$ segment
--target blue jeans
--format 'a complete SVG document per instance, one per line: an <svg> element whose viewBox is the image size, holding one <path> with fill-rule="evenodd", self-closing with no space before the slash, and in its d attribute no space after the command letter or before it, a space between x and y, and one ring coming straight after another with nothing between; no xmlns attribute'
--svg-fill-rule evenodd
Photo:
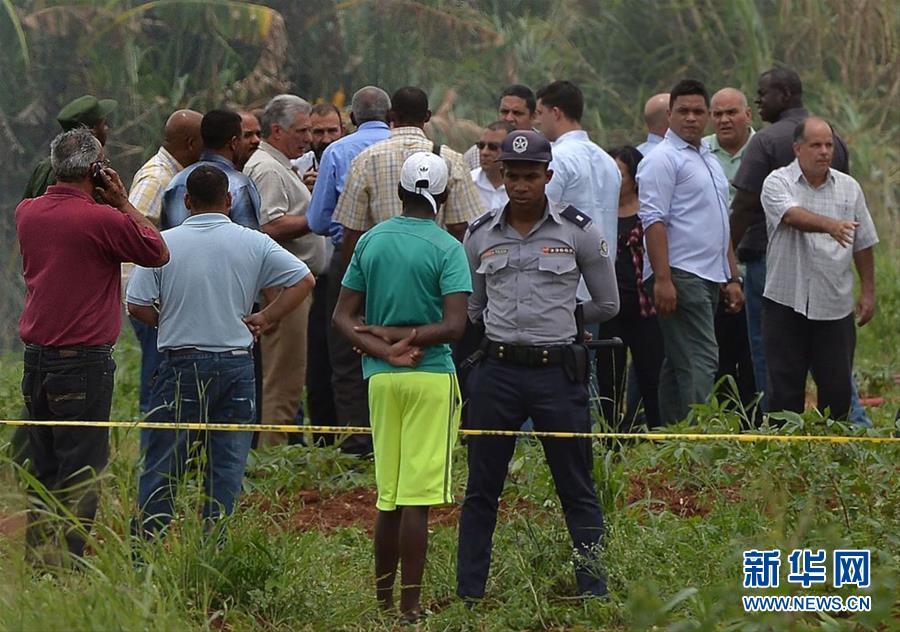
<svg viewBox="0 0 900 632"><path fill-rule="evenodd" d="M755 383L757 389L764 393L760 403L760 410L768 410L766 395L764 391L768 374L764 348L762 329L762 305L766 274L766 258L763 256L758 259L746 262L746 272L744 282L744 293L748 335Z"/></svg>
<svg viewBox="0 0 900 632"><path fill-rule="evenodd" d="M855 376L851 376L851 401L848 422L867 428L872 428L873 424L861 402L860 398L858 385Z"/></svg>
<svg viewBox="0 0 900 632"><path fill-rule="evenodd" d="M142 415L146 415L150 409L150 401L153 377L163 358L157 347L157 329L130 317L131 324L141 348L141 358L139 404L139 409Z"/></svg>
<svg viewBox="0 0 900 632"><path fill-rule="evenodd" d="M204 474L205 502L203 512L204 518L213 519L232 512L241 487L253 432L212 431L201 433L195 431L143 429L141 433L141 451L144 457L143 470L139 480L138 498L142 527L145 534L153 533L168 524L172 515L175 489L186 471L196 442L200 442L206 451L207 462ZM146 421L234 423L251 425L255 423L255 381L253 361L249 352L207 353L198 351L169 353L164 357L151 397L151 409Z"/></svg>

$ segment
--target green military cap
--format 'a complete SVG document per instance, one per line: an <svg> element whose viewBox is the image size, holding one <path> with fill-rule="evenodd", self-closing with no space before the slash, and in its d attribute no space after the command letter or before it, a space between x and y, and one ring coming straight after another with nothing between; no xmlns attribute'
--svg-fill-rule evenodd
<svg viewBox="0 0 900 632"><path fill-rule="evenodd" d="M108 116L117 106L117 101L110 99L98 99L91 95L85 95L77 98L62 108L57 117L59 124L66 131L82 126L92 127Z"/></svg>

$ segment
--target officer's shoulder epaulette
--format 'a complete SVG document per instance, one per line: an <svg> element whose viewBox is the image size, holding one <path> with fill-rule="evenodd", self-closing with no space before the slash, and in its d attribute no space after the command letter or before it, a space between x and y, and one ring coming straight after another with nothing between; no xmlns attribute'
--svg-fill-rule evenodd
<svg viewBox="0 0 900 632"><path fill-rule="evenodd" d="M480 216L471 222L469 224L468 229L470 234L473 233L489 221L493 219L495 214L494 209Z"/></svg>
<svg viewBox="0 0 900 632"><path fill-rule="evenodd" d="M580 211L570 204L564 210L560 212L560 216L575 224L584 230L591 224L592 220L590 216Z"/></svg>

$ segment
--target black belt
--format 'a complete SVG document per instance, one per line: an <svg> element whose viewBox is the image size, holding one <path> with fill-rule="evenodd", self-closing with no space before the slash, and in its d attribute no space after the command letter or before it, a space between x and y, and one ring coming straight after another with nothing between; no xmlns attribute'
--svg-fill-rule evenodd
<svg viewBox="0 0 900 632"><path fill-rule="evenodd" d="M249 355L250 351L246 349L232 350L220 352L215 352L205 351L195 348L179 348L177 349L171 349L164 351L165 355L172 357L202 354L218 356L224 356L228 355L233 356L242 356Z"/></svg>
<svg viewBox="0 0 900 632"><path fill-rule="evenodd" d="M42 355L55 356L61 358L69 358L80 357L92 354L96 354L111 355L113 350L113 344L94 345L54 346L48 346L33 344L30 343L25 345L26 352L35 353L41 353Z"/></svg>
<svg viewBox="0 0 900 632"><path fill-rule="evenodd" d="M564 359L564 351L568 345L548 346L530 346L512 345L505 343L498 343L490 341L487 345L486 352L488 356L507 363L530 367L537 367L563 364Z"/></svg>

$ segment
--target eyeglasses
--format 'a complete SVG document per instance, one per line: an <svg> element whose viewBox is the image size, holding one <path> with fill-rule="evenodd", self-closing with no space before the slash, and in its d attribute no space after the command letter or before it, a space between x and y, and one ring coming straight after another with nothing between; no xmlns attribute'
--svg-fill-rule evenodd
<svg viewBox="0 0 900 632"><path fill-rule="evenodd" d="M475 142L476 147L480 150L487 148L492 151L499 151L501 148L501 144L492 142L486 143L482 141Z"/></svg>

